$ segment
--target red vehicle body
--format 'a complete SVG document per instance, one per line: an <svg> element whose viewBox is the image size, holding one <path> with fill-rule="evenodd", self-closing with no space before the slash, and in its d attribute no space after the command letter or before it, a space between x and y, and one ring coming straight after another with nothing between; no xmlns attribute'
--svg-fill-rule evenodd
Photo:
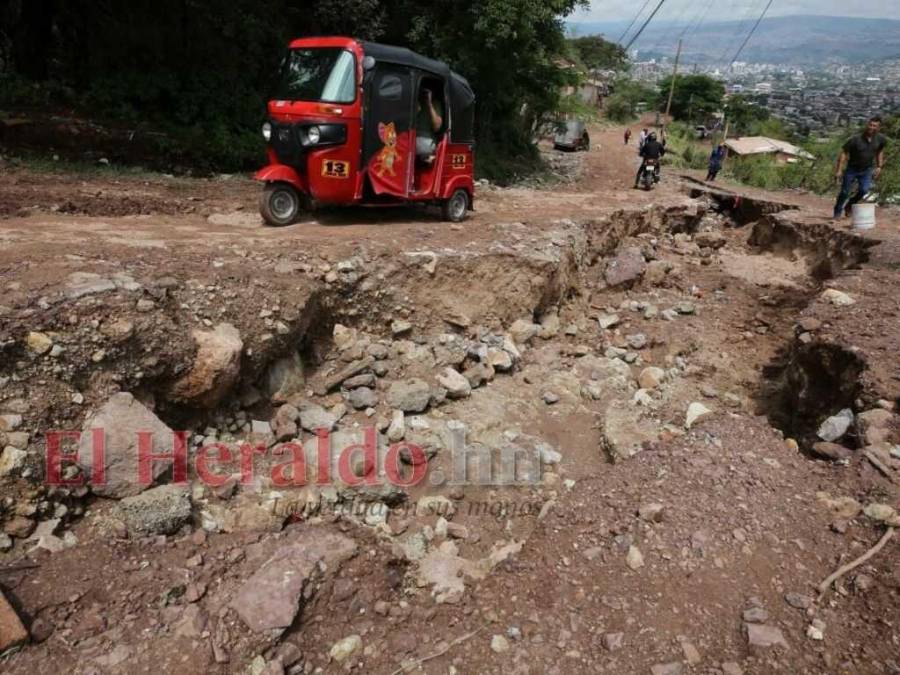
<svg viewBox="0 0 900 675"><path fill-rule="evenodd" d="M271 225L290 225L307 203L385 205L418 202L439 204L446 219L459 222L474 205L474 95L467 81L444 64L403 49L341 37L298 39L292 42L283 67L280 88L268 105L269 120L264 126L269 164L254 176L267 184L259 206L264 219ZM423 90L428 89L442 120L439 131L422 127ZM427 158L416 148L423 140L429 150Z"/></svg>

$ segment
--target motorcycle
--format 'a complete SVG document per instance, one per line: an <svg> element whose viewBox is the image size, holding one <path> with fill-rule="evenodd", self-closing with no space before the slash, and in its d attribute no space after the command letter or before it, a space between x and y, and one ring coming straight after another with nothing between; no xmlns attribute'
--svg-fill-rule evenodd
<svg viewBox="0 0 900 675"><path fill-rule="evenodd" d="M652 190L655 184L659 182L659 167L658 160L654 159L646 159L644 165L641 177L641 186L647 191Z"/></svg>

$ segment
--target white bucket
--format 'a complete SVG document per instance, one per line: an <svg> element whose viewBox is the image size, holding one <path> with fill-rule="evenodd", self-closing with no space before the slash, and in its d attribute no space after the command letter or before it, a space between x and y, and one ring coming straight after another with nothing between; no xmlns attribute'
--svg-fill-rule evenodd
<svg viewBox="0 0 900 675"><path fill-rule="evenodd" d="M858 230L870 230L875 228L876 224L876 203L860 202L852 206L852 228Z"/></svg>

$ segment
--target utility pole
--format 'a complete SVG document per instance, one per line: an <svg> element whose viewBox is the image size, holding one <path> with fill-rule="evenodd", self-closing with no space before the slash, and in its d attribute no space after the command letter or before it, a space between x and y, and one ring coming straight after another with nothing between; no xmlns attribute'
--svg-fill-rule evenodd
<svg viewBox="0 0 900 675"><path fill-rule="evenodd" d="M669 116L674 94L675 87L682 48L682 39L679 39L677 51L674 65L671 86L665 113L667 118Z"/></svg>

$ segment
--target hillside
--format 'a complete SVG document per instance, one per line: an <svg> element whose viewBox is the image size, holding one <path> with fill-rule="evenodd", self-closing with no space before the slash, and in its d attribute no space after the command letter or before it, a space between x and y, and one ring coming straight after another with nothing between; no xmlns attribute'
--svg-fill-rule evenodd
<svg viewBox="0 0 900 675"><path fill-rule="evenodd" d="M741 58L747 61L804 65L822 64L832 62L856 63L880 60L900 55L900 21L883 19L863 19L844 17L803 16L771 17L763 21ZM752 21L707 22L696 30L689 28L685 35L684 53L688 61L704 63L729 60L752 26ZM674 55L677 39L685 29L685 23L661 22L650 25L635 44L643 58ZM571 23L570 28L578 34L602 34L613 41L621 36L628 24L623 22Z"/></svg>

